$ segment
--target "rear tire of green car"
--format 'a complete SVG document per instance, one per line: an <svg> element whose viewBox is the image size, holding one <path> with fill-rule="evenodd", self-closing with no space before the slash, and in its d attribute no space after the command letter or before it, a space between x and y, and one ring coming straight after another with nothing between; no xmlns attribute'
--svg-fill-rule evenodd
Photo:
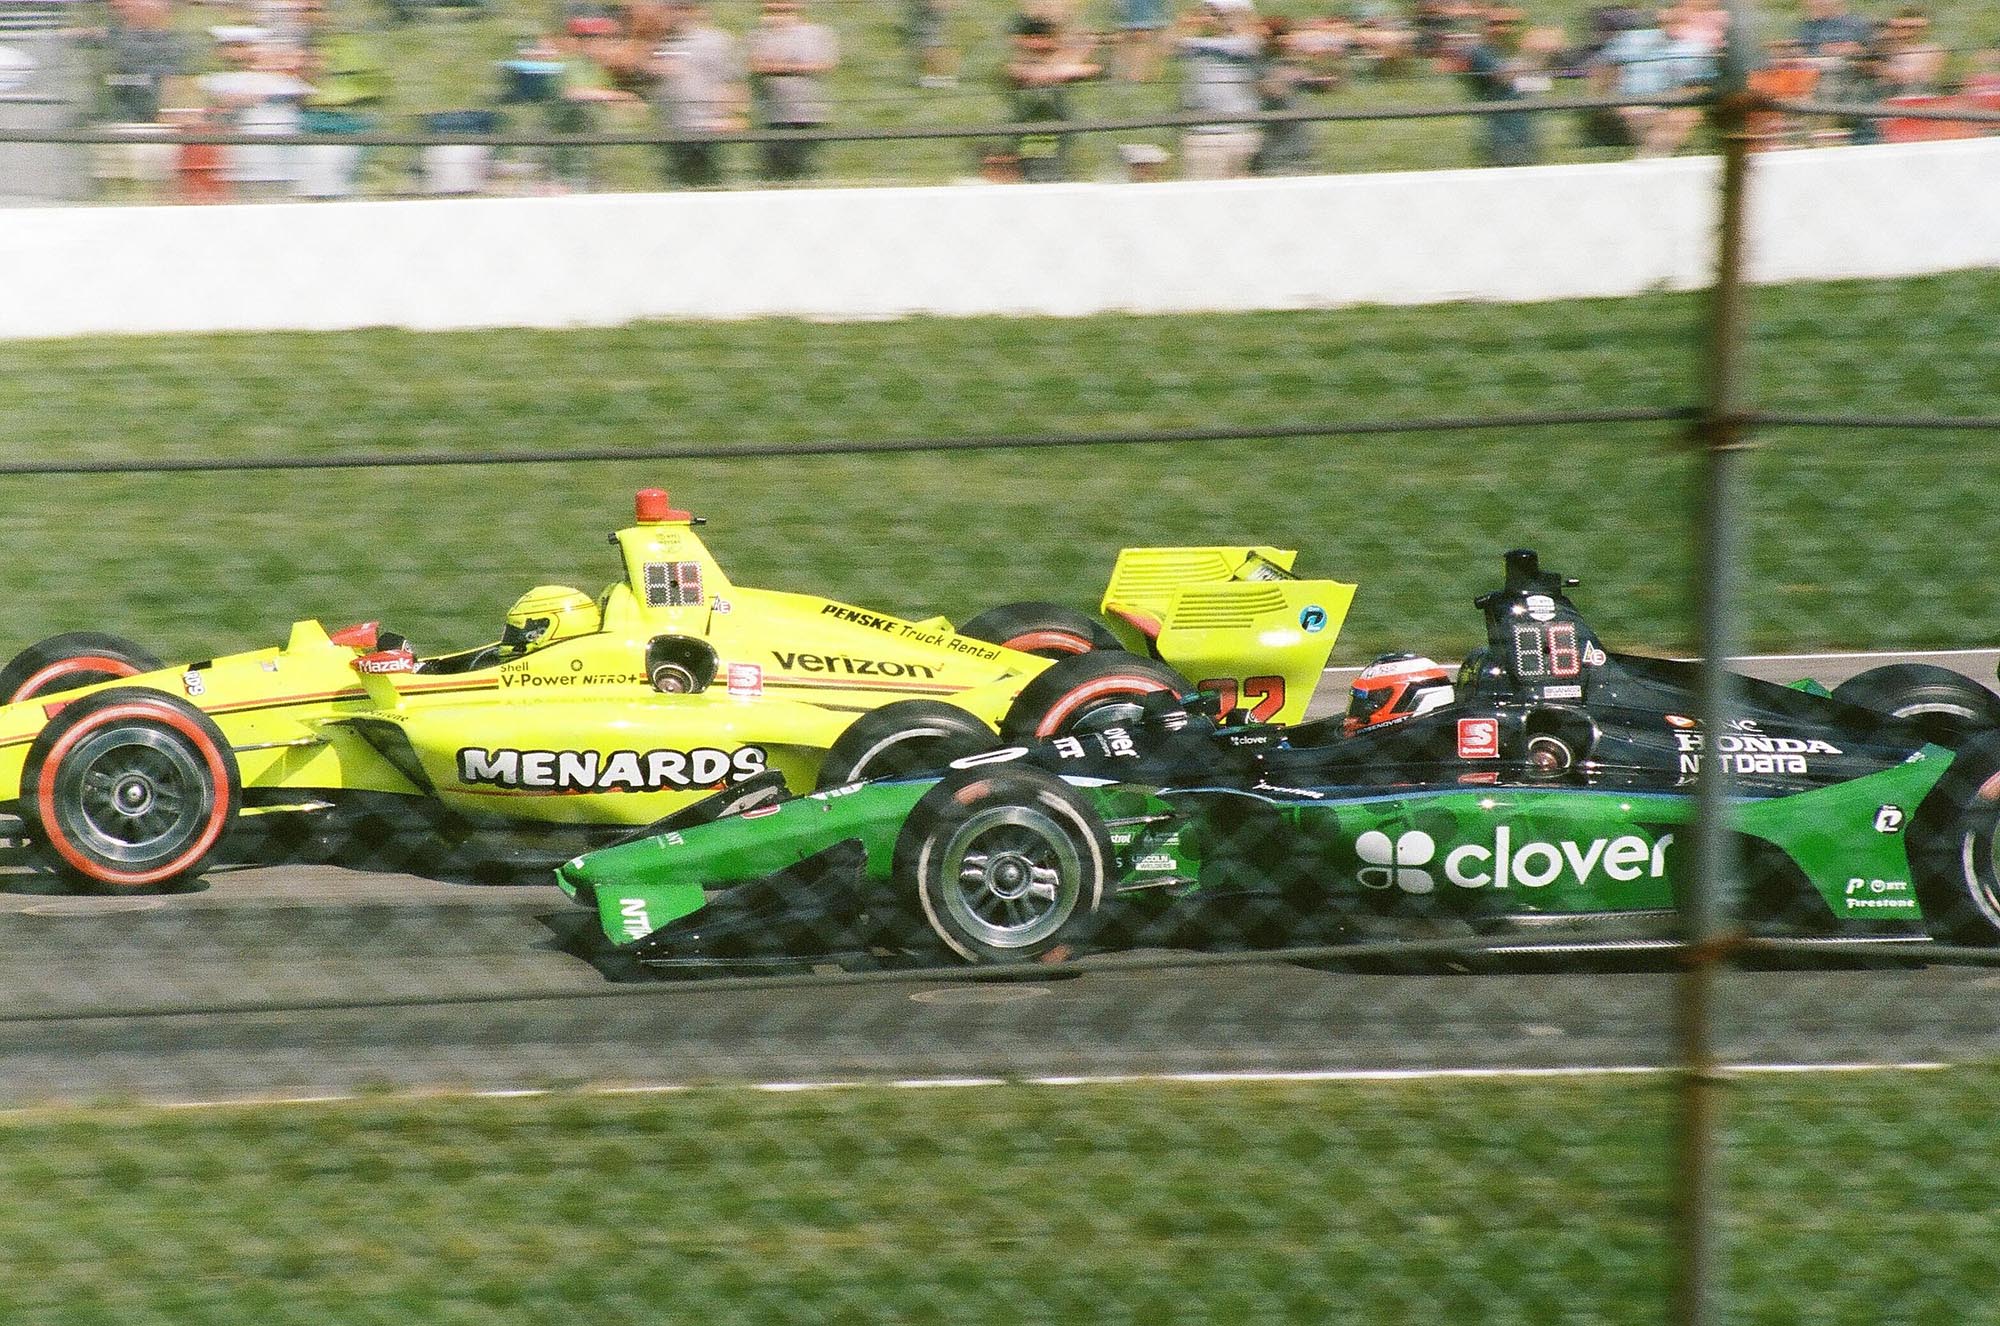
<svg viewBox="0 0 2000 1326"><path fill-rule="evenodd" d="M999 741L993 730L970 713L939 701L916 699L896 702L866 713L849 726L831 746L817 776L816 788L824 790L870 779L905 776L944 768L953 760L993 748Z"/></svg>
<svg viewBox="0 0 2000 1326"><path fill-rule="evenodd" d="M1872 668L1842 682L1832 690L1833 698L1889 717L1930 721L1963 736L2000 727L2000 696L1971 678L1945 668L1927 664L1901 663Z"/></svg>
<svg viewBox="0 0 2000 1326"><path fill-rule="evenodd" d="M1936 942L1981 947L2000 945L2000 732L1971 739L1958 752L1951 767L1918 809L1910 829L1909 853L1915 891L1924 914L1926 930Z"/></svg>
<svg viewBox="0 0 2000 1326"><path fill-rule="evenodd" d="M954 773L918 801L897 844L893 870L900 895L913 900L931 934L960 958L981 965L1015 964L1042 960L1074 941L1079 925L1102 905L1115 860L1107 829L1086 799L1059 778L1032 768L983 766Z"/></svg>

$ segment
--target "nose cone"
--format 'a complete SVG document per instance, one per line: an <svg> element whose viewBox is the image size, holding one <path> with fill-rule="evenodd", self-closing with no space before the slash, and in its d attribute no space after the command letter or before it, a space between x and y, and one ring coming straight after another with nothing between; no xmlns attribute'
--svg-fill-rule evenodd
<svg viewBox="0 0 2000 1326"><path fill-rule="evenodd" d="M587 858L578 857L555 869L556 884L564 893L580 904L586 906L595 906L595 873L587 863Z"/></svg>

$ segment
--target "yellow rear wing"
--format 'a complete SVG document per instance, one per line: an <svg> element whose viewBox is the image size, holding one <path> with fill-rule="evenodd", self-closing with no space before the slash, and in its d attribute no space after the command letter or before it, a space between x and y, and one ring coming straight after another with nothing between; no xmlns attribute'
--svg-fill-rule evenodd
<svg viewBox="0 0 2000 1326"><path fill-rule="evenodd" d="M1223 714L1242 708L1253 721L1296 722L1303 719L1352 602L1355 584L1292 577L1295 550L1244 546L1127 548L1121 551L1100 609L1127 648L1155 654L1203 689L1220 692Z"/></svg>

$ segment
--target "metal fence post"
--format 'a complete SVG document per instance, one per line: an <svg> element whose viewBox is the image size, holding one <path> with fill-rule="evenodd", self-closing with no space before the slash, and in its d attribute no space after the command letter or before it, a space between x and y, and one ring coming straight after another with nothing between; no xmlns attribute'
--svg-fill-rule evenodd
<svg viewBox="0 0 2000 1326"><path fill-rule="evenodd" d="M1706 324L1703 396L1692 434L1703 458L1697 518L1698 626L1702 667L1700 719L1709 738L1698 781L1694 871L1680 902L1685 964L1675 1007L1682 1079L1675 1142L1673 1320L1683 1326L1705 1326L1720 1319L1721 1246L1718 1208L1720 1107L1723 1083L1714 1046L1713 1003L1717 969L1727 960L1734 912L1732 893L1739 863L1730 828L1730 777L1714 750L1733 710L1732 680L1726 662L1736 651L1735 571L1738 559L1734 469L1746 435L1741 400L1744 352L1743 250L1751 100L1747 76L1754 48L1748 0L1731 0L1729 34L1709 114L1721 149L1717 264Z"/></svg>

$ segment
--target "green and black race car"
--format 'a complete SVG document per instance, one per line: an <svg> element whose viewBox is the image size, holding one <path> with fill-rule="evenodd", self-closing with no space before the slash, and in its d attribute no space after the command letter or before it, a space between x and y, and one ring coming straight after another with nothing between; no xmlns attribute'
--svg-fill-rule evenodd
<svg viewBox="0 0 2000 1326"><path fill-rule="evenodd" d="M1532 925L1541 938L1644 932L1643 918L1670 918L1689 870L1695 782L1705 760L1722 760L1733 777L1733 824L1748 866L1744 908L1774 933L1990 944L1999 941L2000 697L1966 678L1912 664L1875 670L1834 691L1740 679L1740 704L1726 731L1709 732L1696 720L1696 664L1606 652L1564 591L1576 582L1542 572L1533 552L1513 552L1504 587L1480 598L1487 642L1417 704L1393 703L1354 717L1287 726L1217 724L1212 703L1145 697L1094 730L973 754L927 776L870 781L787 800L779 788L742 786L559 870L561 887L598 913L604 934L623 954L657 966L843 952L950 953L970 962L1007 962L1129 944L1257 946L1328 942L1378 922L1426 922L1477 935ZM1385 675L1422 678L1423 668L1397 664Z"/></svg>

